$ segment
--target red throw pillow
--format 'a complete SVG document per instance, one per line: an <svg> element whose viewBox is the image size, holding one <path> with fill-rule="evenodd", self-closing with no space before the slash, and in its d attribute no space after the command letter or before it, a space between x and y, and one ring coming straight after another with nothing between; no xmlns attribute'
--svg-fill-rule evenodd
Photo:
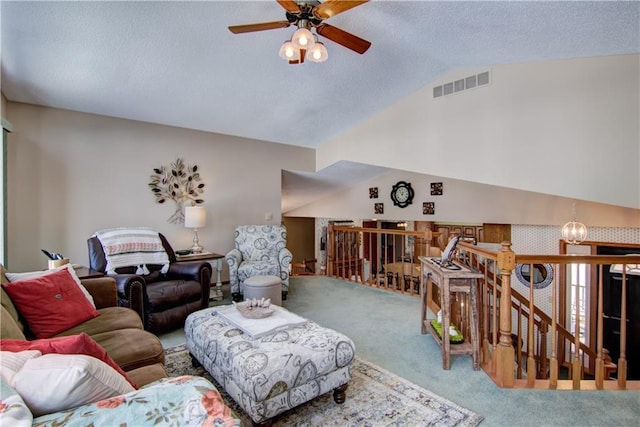
<svg viewBox="0 0 640 427"><path fill-rule="evenodd" d="M134 388L138 388L135 383L130 380L127 375L113 359L109 355L103 347L101 346L86 333L81 334L47 339L41 339L30 341L14 339L0 339L0 348L3 351L18 352L30 350L37 350L44 354L48 354L52 353L59 354L80 354L94 357L102 361L114 369L124 377Z"/></svg>
<svg viewBox="0 0 640 427"><path fill-rule="evenodd" d="M48 338L90 319L99 316L99 312L92 306L79 288L67 268L41 277L1 284L20 313L25 319L32 332L39 338Z"/></svg>

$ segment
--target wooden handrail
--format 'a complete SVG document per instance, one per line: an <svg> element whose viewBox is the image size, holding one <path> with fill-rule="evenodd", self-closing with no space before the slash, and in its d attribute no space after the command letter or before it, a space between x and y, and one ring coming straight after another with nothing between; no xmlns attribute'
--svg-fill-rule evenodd
<svg viewBox="0 0 640 427"><path fill-rule="evenodd" d="M611 370L617 368L606 356L607 351L603 348L602 337L602 265L619 264L623 265L640 263L640 255L517 255L510 250L510 244L506 243L500 252L495 252L461 242L458 247L466 254L462 259L484 272L486 289L500 297L500 301L504 301L503 294L507 287L511 294L509 307L517 311L518 326L517 331L520 336L520 319L534 319L529 325L527 336L527 380L515 380L513 387L579 389L640 389L640 381L629 381L626 377L626 322L621 320L621 349L617 369L617 381L606 381ZM532 284L529 299L511 288L511 279L505 281L505 274L497 275L487 268L487 260L499 263L500 253L505 252L514 260L513 264L551 264L556 270L571 264L585 264L597 267L600 279L598 285L599 292L596 315L599 327L595 347L590 347L578 338L580 318L575 319L575 331L571 332L562 324L557 322L556 297L557 280L553 280L552 311L550 316L532 303L534 297ZM509 375L515 368L514 363L502 358L502 366L495 360L485 363L485 369L498 385L505 386L504 377ZM566 360L564 365L570 369L570 380L558 380L558 356L564 358L564 353L557 350L564 348L566 342L578 349L573 351L573 360ZM505 336L503 329L511 330L511 314L501 309L501 341ZM548 354L546 346L547 325L551 325L551 357L549 366L546 359ZM626 286L622 286L621 317L626 319ZM533 347L532 326L538 327L539 340L537 349ZM490 358L500 357L499 348L494 346L495 355L483 348L482 354L490 354ZM583 380L583 372L595 374L595 380ZM485 264L478 262L480 256L485 260ZM623 283L626 279L626 272L623 268ZM517 372L521 372L519 362ZM508 324L505 329L502 323ZM532 357L535 350L538 354ZM505 369L501 373L498 369Z"/></svg>
<svg viewBox="0 0 640 427"><path fill-rule="evenodd" d="M640 255L549 255L515 254L509 242L503 242L498 252L462 241L458 245L460 261L484 274L479 286L480 326L481 330L480 355L483 369L500 387L599 390L640 390L640 381L627 379L626 341L626 322L621 320L620 355L617 361L611 361L603 344L602 332L603 324L602 276L603 266L614 264L640 264ZM418 297L420 286L413 286L412 281L418 279L419 273L412 274L416 261L417 241L430 251L440 234L433 232L335 226L329 224L327 274L366 285ZM587 264L594 278L599 271L598 295L591 297L598 301L585 309L594 311L589 315L597 317L597 338L589 345L581 340L580 318L574 319L575 331L570 331L565 320L560 317L564 306L568 303L564 295L566 284L564 269L570 264ZM551 312L547 313L536 304L533 283L529 286L529 296L524 295L511 287L511 278L517 264L551 264L554 276L550 289ZM622 286L621 318L626 319L626 286ZM560 368L568 369L568 379L560 379ZM608 380L610 372L617 370L616 381ZM523 357L527 358L525 370L522 365ZM390 248L379 246L383 240ZM626 283L626 272L622 272L623 282ZM594 374L594 380L583 378ZM372 259L364 259L367 252ZM517 319L517 323L512 326L512 319ZM365 240L370 247L364 247Z"/></svg>
<svg viewBox="0 0 640 427"><path fill-rule="evenodd" d="M512 297L511 305L515 309L519 308L518 302L519 303L528 307L529 303L529 299L522 295L517 290L511 289ZM534 305L534 315L540 318L534 322L539 327L543 322L548 325L552 324L552 318L538 307ZM573 334L559 323L556 327L559 335L566 340L571 340L572 342L575 338ZM596 358L596 352L583 343L580 343L580 350L584 352L591 357ZM489 282L487 284L490 289L496 291L499 297L502 290L498 287L494 287L493 283ZM498 285L501 285L501 277L496 278L491 272L487 272L488 277L493 278ZM521 309L526 318L530 312L525 309ZM483 273L483 268L481 265L480 269Z"/></svg>

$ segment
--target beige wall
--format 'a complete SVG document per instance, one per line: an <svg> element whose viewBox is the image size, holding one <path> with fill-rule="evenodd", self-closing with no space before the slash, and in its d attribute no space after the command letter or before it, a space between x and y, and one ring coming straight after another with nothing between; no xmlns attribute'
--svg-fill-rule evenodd
<svg viewBox="0 0 640 427"><path fill-rule="evenodd" d="M0 93L0 117L5 117L5 113L7 109L7 101L4 95L5 94Z"/></svg>
<svg viewBox="0 0 640 427"><path fill-rule="evenodd" d="M502 223L528 225L554 225L561 226L572 219L573 199L447 178L443 178L403 171L394 170L388 173L362 183L298 209L287 212L286 216L306 216L330 218L343 217L357 219L373 218L391 220L456 222L471 223ZM576 205L577 220L591 226L614 227L636 227L640 230L640 209L632 209L592 202L578 201ZM395 207L390 197L391 187L399 181L410 182L415 193L413 203L405 208ZM443 196L430 196L430 182L443 182ZM422 202L435 202L435 215L422 215ZM374 205L377 201L384 203L384 215L374 215ZM369 199L369 187L378 187L379 199Z"/></svg>
<svg viewBox="0 0 640 427"><path fill-rule="evenodd" d="M305 218L284 216L283 220L288 232L287 247L292 253L294 263L301 262L305 259L313 259L315 256L315 218Z"/></svg>
<svg viewBox="0 0 640 427"><path fill-rule="evenodd" d="M319 148L317 154L317 168L321 169L340 160L349 160L415 172L538 192L640 209L640 78L640 55L617 56L495 66L485 68L457 70L375 115ZM436 99L432 98L432 87L487 70L491 72L490 85Z"/></svg>
<svg viewBox="0 0 640 427"><path fill-rule="evenodd" d="M147 184L155 166L168 165L179 157L189 164L197 164L206 185L203 197L207 215L207 226L199 232L200 241L207 249L223 254L233 247L233 228L242 223L281 223L281 169L310 170L314 168L315 152L311 149L106 117L8 102L8 118L13 124L14 131L8 138L8 210L9 237L8 266L13 272L46 268L46 259L40 252L41 248L61 252L70 257L72 263L87 264L86 239L95 231L104 228L126 226L149 226L165 234L176 249L191 246L192 231L166 221L175 210L171 204L157 204ZM274 214L272 221L265 221L266 212Z"/></svg>

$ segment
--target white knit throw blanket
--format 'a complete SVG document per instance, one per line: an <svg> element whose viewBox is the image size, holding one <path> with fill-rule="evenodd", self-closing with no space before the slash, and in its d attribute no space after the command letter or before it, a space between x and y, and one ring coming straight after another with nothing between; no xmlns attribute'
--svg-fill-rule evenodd
<svg viewBox="0 0 640 427"><path fill-rule="evenodd" d="M108 274L115 274L118 267L137 267L136 274L147 275L149 271L146 265L151 264L163 265L161 271L164 275L169 270L169 258L163 246L158 233L148 228L118 228L98 231L95 234L100 241L102 245L107 263L106 270Z"/></svg>

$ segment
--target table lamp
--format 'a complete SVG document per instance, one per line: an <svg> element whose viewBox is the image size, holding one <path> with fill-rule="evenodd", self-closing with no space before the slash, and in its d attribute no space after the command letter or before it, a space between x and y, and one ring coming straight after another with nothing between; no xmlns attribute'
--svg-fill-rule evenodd
<svg viewBox="0 0 640 427"><path fill-rule="evenodd" d="M201 253L204 248L199 243L198 233L198 229L204 227L205 223L206 215L204 207L194 206L189 207L185 207L185 220L184 224L186 228L194 228L193 246L191 248L191 253Z"/></svg>

